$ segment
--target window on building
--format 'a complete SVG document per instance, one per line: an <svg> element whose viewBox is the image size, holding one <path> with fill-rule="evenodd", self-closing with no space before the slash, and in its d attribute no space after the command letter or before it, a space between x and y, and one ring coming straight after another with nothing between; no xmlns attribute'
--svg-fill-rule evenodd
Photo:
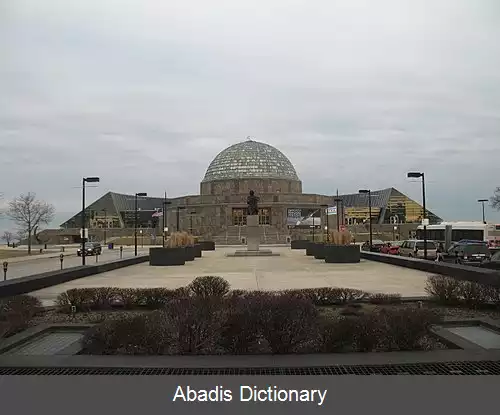
<svg viewBox="0 0 500 415"><path fill-rule="evenodd" d="M232 224L235 226L245 226L246 224L246 209L240 208L233 208L232 213Z"/></svg>
<svg viewBox="0 0 500 415"><path fill-rule="evenodd" d="M259 211L259 224L262 225L269 225L271 224L270 213L270 209L266 208L260 208Z"/></svg>

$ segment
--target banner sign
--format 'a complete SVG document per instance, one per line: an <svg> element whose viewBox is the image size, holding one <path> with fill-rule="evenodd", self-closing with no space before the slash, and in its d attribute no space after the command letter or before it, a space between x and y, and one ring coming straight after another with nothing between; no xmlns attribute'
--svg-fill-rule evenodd
<svg viewBox="0 0 500 415"><path fill-rule="evenodd" d="M321 228L321 209L309 208L288 208L287 211L287 224L289 228L300 228L304 229L309 228Z"/></svg>
<svg viewBox="0 0 500 415"><path fill-rule="evenodd" d="M328 207L327 210L327 215L336 215L337 213L337 207L335 206L331 207Z"/></svg>

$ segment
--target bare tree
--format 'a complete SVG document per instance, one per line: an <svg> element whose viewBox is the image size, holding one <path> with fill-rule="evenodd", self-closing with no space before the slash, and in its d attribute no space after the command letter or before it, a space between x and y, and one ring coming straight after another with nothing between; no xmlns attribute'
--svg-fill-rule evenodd
<svg viewBox="0 0 500 415"><path fill-rule="evenodd" d="M500 186L495 189L494 194L490 199L491 206L495 209L498 210L500 210Z"/></svg>
<svg viewBox="0 0 500 415"><path fill-rule="evenodd" d="M36 194L30 192L27 194L22 194L10 202L9 202L7 214L19 227L20 232L26 235L28 243L28 254L31 254L32 236L35 228L39 226L48 224L53 220L55 209L53 205L36 199Z"/></svg>
<svg viewBox="0 0 500 415"><path fill-rule="evenodd" d="M10 246L10 242L13 241L14 237L14 235L12 232L8 231L4 231L4 232L1 238L3 240L7 243L7 246Z"/></svg>

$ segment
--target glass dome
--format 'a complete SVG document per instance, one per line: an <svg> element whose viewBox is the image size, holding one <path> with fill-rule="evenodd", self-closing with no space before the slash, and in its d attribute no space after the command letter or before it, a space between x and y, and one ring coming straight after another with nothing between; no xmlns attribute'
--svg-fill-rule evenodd
<svg viewBox="0 0 500 415"><path fill-rule="evenodd" d="M207 182L217 180L224 180L250 178L266 178L291 180L300 181L294 167L290 161L282 152L267 144L251 140L247 141L235 144L227 148L218 154L210 164L202 182Z"/></svg>

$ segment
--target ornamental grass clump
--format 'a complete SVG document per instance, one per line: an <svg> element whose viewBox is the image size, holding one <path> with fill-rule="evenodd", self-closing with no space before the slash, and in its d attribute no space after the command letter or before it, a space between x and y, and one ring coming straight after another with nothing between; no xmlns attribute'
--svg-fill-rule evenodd
<svg viewBox="0 0 500 415"><path fill-rule="evenodd" d="M329 239L331 244L336 245L350 245L352 242L352 237L351 233L347 230L340 231L334 230L329 233Z"/></svg>
<svg viewBox="0 0 500 415"><path fill-rule="evenodd" d="M167 243L167 247L170 248L177 248L185 246L185 239L184 235L180 232L175 232L171 234L169 239Z"/></svg>

